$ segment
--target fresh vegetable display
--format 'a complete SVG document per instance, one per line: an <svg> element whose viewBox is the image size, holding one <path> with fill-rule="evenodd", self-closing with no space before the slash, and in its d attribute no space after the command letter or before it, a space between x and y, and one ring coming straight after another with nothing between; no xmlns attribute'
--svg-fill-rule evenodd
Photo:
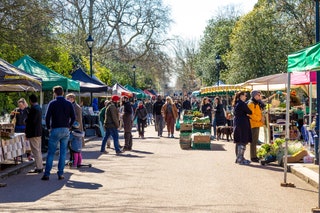
<svg viewBox="0 0 320 213"><path fill-rule="evenodd" d="M210 124L210 120L208 116L204 117L200 117L202 118L196 117L193 119L193 123L200 124Z"/></svg>
<svg viewBox="0 0 320 213"><path fill-rule="evenodd" d="M278 138L271 144L263 144L257 151L257 155L260 159L264 159L267 162L272 162L278 160L280 164L281 162L282 164L282 158L284 155L284 149L285 139ZM297 141L288 141L288 155L293 155L298 152L304 149L304 148L301 142Z"/></svg>

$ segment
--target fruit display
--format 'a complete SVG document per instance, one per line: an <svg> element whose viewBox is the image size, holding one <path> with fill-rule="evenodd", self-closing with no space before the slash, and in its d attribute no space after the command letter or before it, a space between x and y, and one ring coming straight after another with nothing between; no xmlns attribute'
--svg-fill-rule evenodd
<svg viewBox="0 0 320 213"><path fill-rule="evenodd" d="M196 117L203 117L203 113L202 113L199 111L193 111L193 116Z"/></svg>

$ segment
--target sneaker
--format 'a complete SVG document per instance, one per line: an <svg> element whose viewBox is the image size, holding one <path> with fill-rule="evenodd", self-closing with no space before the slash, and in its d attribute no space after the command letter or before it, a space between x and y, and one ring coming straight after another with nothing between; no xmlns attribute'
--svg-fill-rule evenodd
<svg viewBox="0 0 320 213"><path fill-rule="evenodd" d="M116 151L116 155L120 155L126 151L121 150L117 152Z"/></svg>
<svg viewBox="0 0 320 213"><path fill-rule="evenodd" d="M49 176L45 176L45 174L41 179L41 180L46 181L50 180L49 179Z"/></svg>
<svg viewBox="0 0 320 213"><path fill-rule="evenodd" d="M172 133L171 138L174 138L174 135Z"/></svg>
<svg viewBox="0 0 320 213"><path fill-rule="evenodd" d="M108 154L109 152L105 150L106 151L101 151L101 154Z"/></svg>
<svg viewBox="0 0 320 213"><path fill-rule="evenodd" d="M58 180L62 180L65 179L63 175L58 175Z"/></svg>

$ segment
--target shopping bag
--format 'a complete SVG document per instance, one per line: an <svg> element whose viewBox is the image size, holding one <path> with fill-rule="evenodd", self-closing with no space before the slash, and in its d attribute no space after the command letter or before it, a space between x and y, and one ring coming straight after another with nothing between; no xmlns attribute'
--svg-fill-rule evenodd
<svg viewBox="0 0 320 213"><path fill-rule="evenodd" d="M179 119L176 119L176 124L175 125L176 131L179 131L180 129L180 123Z"/></svg>
<svg viewBox="0 0 320 213"><path fill-rule="evenodd" d="M276 95L275 97L271 102L272 107L274 108L279 107L280 104L279 95Z"/></svg>

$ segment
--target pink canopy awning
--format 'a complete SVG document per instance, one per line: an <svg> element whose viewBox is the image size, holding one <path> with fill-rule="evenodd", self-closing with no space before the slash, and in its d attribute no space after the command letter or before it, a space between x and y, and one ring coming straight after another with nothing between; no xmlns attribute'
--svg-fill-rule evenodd
<svg viewBox="0 0 320 213"><path fill-rule="evenodd" d="M312 71L308 72L293 72L291 75L291 84L294 85L302 85L311 84L309 83L315 84L317 83L316 72L317 71Z"/></svg>

